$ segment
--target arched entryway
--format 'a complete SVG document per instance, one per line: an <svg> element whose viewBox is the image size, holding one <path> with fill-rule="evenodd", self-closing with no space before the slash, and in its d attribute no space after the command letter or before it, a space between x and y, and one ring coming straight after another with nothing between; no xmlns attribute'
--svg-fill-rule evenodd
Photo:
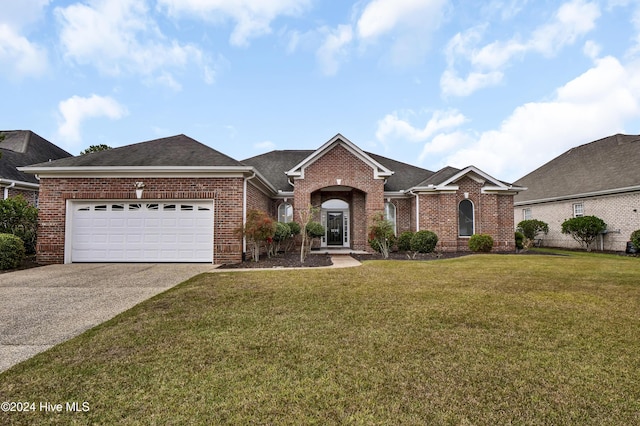
<svg viewBox="0 0 640 426"><path fill-rule="evenodd" d="M350 206L346 201L334 198L324 201L321 205L321 222L325 229L325 235L321 241L321 247L350 247L350 234L351 230L350 223Z"/></svg>

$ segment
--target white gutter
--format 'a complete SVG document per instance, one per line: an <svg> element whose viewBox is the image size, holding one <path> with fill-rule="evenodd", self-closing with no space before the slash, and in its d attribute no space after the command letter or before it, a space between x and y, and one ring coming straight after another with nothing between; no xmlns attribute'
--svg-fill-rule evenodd
<svg viewBox="0 0 640 426"><path fill-rule="evenodd" d="M515 202L513 206L520 206L532 204L537 204L549 202L561 201L584 198L599 196L611 195L628 192L640 191L640 186L633 186L629 187L626 187L614 189L597 191L586 193L567 195L547 198L534 200L530 200Z"/></svg>
<svg viewBox="0 0 640 426"><path fill-rule="evenodd" d="M8 186L4 187L4 193L3 200L7 200L8 198L8 194L9 188L11 188L15 187L15 182L13 182Z"/></svg>
<svg viewBox="0 0 640 426"><path fill-rule="evenodd" d="M419 216L420 207L419 198L419 194L414 193L413 190L409 190L408 193L415 196L416 198L416 232L420 230L420 224L419 220L420 214Z"/></svg>

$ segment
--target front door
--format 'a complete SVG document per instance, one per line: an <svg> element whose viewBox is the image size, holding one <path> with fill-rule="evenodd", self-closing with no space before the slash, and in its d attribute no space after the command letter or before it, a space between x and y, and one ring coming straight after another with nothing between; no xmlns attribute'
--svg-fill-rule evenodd
<svg viewBox="0 0 640 426"><path fill-rule="evenodd" d="M343 246L343 212L327 212L327 245L336 245Z"/></svg>

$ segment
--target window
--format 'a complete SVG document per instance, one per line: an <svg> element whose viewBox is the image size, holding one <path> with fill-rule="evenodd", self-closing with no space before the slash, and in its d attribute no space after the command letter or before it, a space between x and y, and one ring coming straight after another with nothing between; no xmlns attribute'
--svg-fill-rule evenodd
<svg viewBox="0 0 640 426"><path fill-rule="evenodd" d="M278 208L278 221L284 223L288 223L293 221L293 208L291 204L286 202L281 204L280 204Z"/></svg>
<svg viewBox="0 0 640 426"><path fill-rule="evenodd" d="M474 235L474 209L473 204L470 200L464 199L459 204L459 236L465 237Z"/></svg>
<svg viewBox="0 0 640 426"><path fill-rule="evenodd" d="M528 220L532 219L532 217L531 208L526 208L522 210L523 216L523 220Z"/></svg>
<svg viewBox="0 0 640 426"><path fill-rule="evenodd" d="M577 204L573 204L573 217L583 217L584 215L584 211L583 204L581 203L575 203Z"/></svg>
<svg viewBox="0 0 640 426"><path fill-rule="evenodd" d="M394 234L397 234L396 229L396 207L393 203L389 202L385 202L384 209L384 218L391 223L393 228Z"/></svg>

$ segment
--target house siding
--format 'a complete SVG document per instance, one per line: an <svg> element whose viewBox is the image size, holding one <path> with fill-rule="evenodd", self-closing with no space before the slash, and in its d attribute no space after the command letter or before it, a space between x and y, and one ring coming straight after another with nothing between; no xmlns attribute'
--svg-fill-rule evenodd
<svg viewBox="0 0 640 426"><path fill-rule="evenodd" d="M13 188L8 188L7 192L8 198L16 197L17 196L21 196L25 198L27 202L33 206L38 206L38 191L25 190ZM4 188L0 187L0 191L2 191L2 197L4 194Z"/></svg>
<svg viewBox="0 0 640 426"><path fill-rule="evenodd" d="M514 214L517 223L523 220L523 209L531 208L531 218L545 221L549 226L549 234L540 236L543 246L565 248L580 248L579 243L569 236L561 233L561 226L564 221L573 217L573 205L577 203L583 203L585 216L596 216L602 219L607 225L608 232L602 239L598 239L593 248L598 250L603 249L609 251L624 251L633 231L640 229L640 192L586 198L579 198L555 202L536 204L524 204L514 207Z"/></svg>
<svg viewBox="0 0 640 426"><path fill-rule="evenodd" d="M345 148L338 144L306 167L304 171L304 178L295 180L294 195L295 217L299 219L301 209L306 209L310 204L318 208L323 200L318 191L338 185L353 188L358 191L351 191L351 217L356 219L351 220L351 247L356 250L366 250L371 251L367 241L367 231L375 212L383 212L384 206L384 179L374 179L374 172L371 167Z"/></svg>
<svg viewBox="0 0 640 426"><path fill-rule="evenodd" d="M243 178L139 178L42 178L40 182L40 192L38 226L37 261L43 264L64 263L66 204L66 200L105 200L114 199L121 200L136 199L134 185L136 181L144 181L145 185L142 200L156 200L169 199L214 200L214 263L236 263L241 261L242 241L234 231L242 226L243 200Z"/></svg>

